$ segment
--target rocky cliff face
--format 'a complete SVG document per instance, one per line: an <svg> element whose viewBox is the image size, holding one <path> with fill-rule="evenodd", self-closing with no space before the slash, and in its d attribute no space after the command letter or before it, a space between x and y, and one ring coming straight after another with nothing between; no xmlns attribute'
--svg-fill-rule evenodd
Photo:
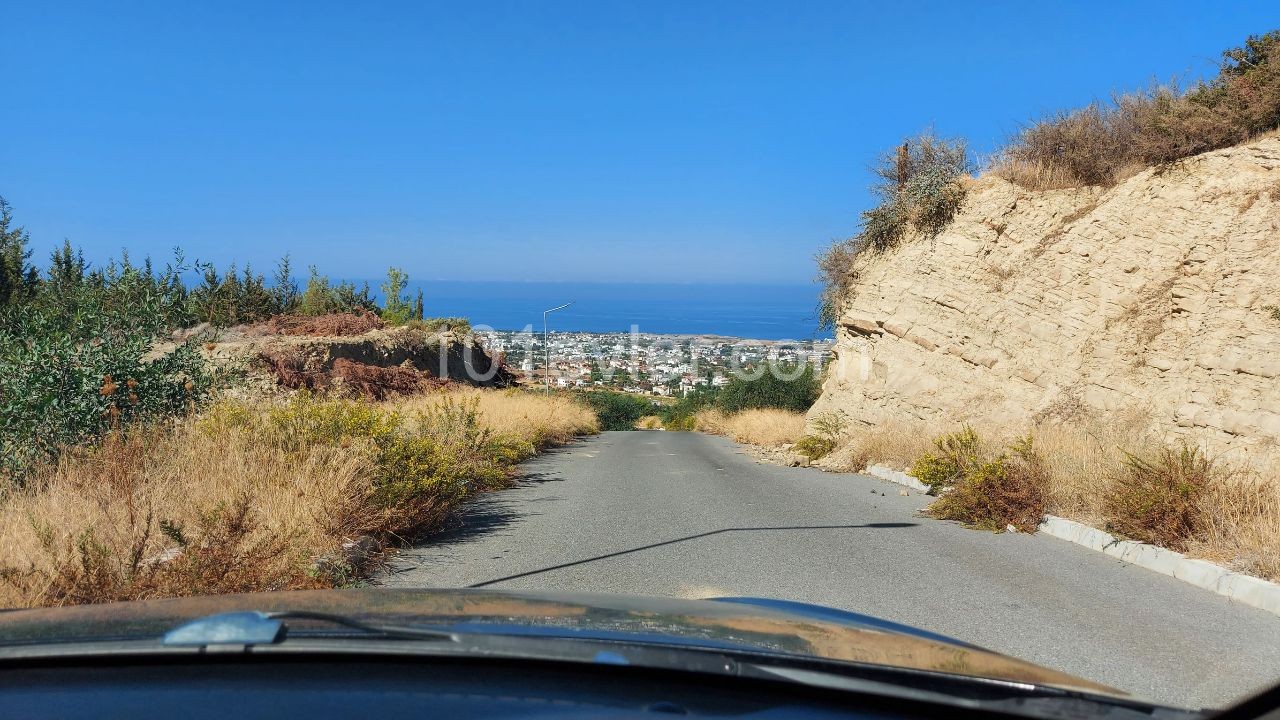
<svg viewBox="0 0 1280 720"><path fill-rule="evenodd" d="M893 252L859 258L853 295L841 311L834 364L811 416L839 408L860 424L899 418L1021 427L1035 421L1133 411L1145 412L1154 430L1223 451L1234 448L1247 455L1280 444L1280 317L1280 213L1280 137L1272 136L1252 143L1191 158L1172 167L1146 171L1113 188L1031 192L994 177L975 180L959 216L934 242L911 238Z"/></svg>

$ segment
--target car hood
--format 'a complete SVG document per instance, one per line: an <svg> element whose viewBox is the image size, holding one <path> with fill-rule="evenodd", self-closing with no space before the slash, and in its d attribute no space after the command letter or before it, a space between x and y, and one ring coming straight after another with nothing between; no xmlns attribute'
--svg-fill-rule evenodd
<svg viewBox="0 0 1280 720"><path fill-rule="evenodd" d="M213 614L237 611L305 611L338 614L370 624L420 625L466 631L629 640L780 653L1040 685L1119 697L1128 697L1117 690L918 629L868 616L807 604L756 598L726 598L708 600L488 590L425 590L363 589L223 595L0 612L0 645L160 638L165 632L186 621Z"/></svg>

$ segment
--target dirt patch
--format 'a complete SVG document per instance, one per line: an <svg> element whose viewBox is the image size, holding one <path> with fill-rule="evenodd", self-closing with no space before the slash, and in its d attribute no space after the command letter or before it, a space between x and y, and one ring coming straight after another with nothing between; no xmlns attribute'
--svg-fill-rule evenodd
<svg viewBox="0 0 1280 720"><path fill-rule="evenodd" d="M308 368L306 358L301 352L286 350L275 350L260 353L260 360L276 378L280 386L290 389L303 389L315 391L331 390L367 399L382 400L392 396L412 394L445 386L449 382L408 365L386 367L338 357L329 368Z"/></svg>

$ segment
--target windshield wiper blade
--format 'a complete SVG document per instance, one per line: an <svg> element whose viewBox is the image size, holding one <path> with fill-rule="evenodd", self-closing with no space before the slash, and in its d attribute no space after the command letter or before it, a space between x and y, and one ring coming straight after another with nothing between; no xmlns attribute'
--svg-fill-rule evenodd
<svg viewBox="0 0 1280 720"><path fill-rule="evenodd" d="M164 646L253 645L268 645L282 643L289 631L289 626L283 621L291 619L317 621L359 631L364 634L376 637L421 640L441 640L455 642L459 639L458 634L434 629L369 624L336 614L305 611L283 611L277 612L241 611L206 616L183 624L167 632L162 641Z"/></svg>

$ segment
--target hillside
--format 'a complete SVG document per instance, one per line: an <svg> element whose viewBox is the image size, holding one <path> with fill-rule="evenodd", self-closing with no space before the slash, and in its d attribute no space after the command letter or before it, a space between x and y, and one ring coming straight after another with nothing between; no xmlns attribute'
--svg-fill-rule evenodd
<svg viewBox="0 0 1280 720"><path fill-rule="evenodd" d="M1182 439L1241 459L1267 453L1280 441L1280 299L1280 137L1272 136L1141 172L1113 187L1030 191L993 176L972 181L960 212L935 241L911 239L884 253L864 253L855 263L851 295L838 312L836 358L810 418L838 409L863 426L901 420L1021 429L1035 422L1134 415L1167 441Z"/></svg>

